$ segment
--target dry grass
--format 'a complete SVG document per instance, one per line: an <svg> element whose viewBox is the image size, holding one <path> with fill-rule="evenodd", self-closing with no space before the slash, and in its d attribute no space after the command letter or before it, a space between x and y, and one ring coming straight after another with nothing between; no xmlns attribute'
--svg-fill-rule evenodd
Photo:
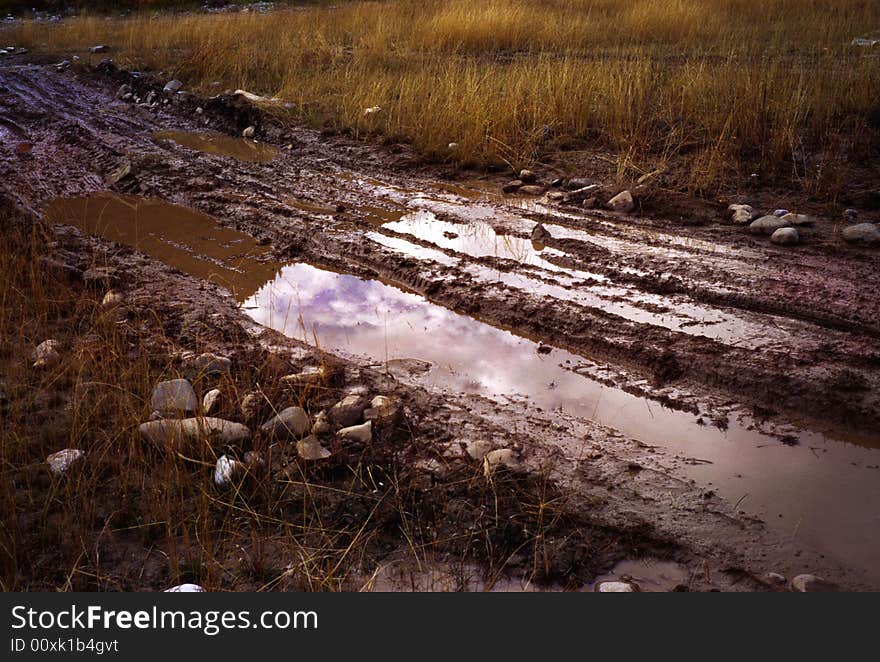
<svg viewBox="0 0 880 662"><path fill-rule="evenodd" d="M259 15L148 17L109 21L101 18L74 19L55 29L28 23L18 38L53 49L76 49L101 41L117 46L116 60L170 72L205 90L212 81L286 98L313 122L411 141L427 156L473 164L507 162L518 168L554 150L594 144L616 151L620 176L636 174L681 157L688 163L681 185L703 191L727 177L758 171L814 180L824 165L859 158L878 130L880 63L875 51L848 45L870 26L880 26L880 4L863 0L556 0L540 3L511 0L444 0L430 4L405 0ZM363 109L377 105L385 110L379 115L364 118Z"/></svg>

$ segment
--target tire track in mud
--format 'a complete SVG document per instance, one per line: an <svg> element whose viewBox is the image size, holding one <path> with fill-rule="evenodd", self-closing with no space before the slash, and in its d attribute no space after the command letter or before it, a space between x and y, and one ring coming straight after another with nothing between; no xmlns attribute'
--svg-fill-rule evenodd
<svg viewBox="0 0 880 662"><path fill-rule="evenodd" d="M540 220L572 229L546 244L563 252L561 263L604 275L618 288L661 298L674 315L678 296L736 317L751 316L770 331L778 319L801 335L763 349L737 347L735 342L723 342L692 333L628 319L597 306L581 305L512 288L492 279L475 278L468 267L530 275L514 261L445 250L426 240L375 227L358 209L406 205L430 191L428 199L441 200L442 216L463 224L474 223L470 202L437 193L433 182L357 174L361 147L341 149L299 129L294 138L300 148L265 166L198 153L150 137L158 128L194 128L172 104L154 113L114 100L112 91L28 64L3 69L4 100L0 103L0 122L22 125L34 147L32 158L0 160L11 194L28 209L40 209L54 197L102 189L104 177L127 160L134 175L118 183L116 190L189 204L215 216L218 221L272 243L280 256L392 281L447 307L603 362L611 362L650 379L657 386L676 383L697 393L709 390L771 413L776 410L864 427L880 427L878 396L880 356L875 340L880 334L880 306L863 293L879 283L876 252L833 253L826 259L821 251L829 241L823 237L815 247L788 254L737 233L734 238L750 255L741 259L739 249L729 249L730 229L699 230L699 238L663 243L662 236L680 237L679 227L654 219L591 218L575 212L524 211L492 201L478 204L489 225L525 223L514 236ZM364 237L366 230L397 236L456 257L463 267L445 265L387 249ZM284 199L319 200L342 211L318 216L285 204ZM703 240L721 247L718 256L694 246ZM211 128L228 128L232 120L219 112ZM858 292L855 306L833 293ZM608 248L600 240L610 237L617 243ZM614 250L623 242L633 249Z"/></svg>

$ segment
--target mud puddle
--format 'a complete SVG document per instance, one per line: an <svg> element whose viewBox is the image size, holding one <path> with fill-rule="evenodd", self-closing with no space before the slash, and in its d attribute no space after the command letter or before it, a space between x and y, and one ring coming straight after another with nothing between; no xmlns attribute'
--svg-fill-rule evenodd
<svg viewBox="0 0 880 662"><path fill-rule="evenodd" d="M622 560L607 574L597 577L592 586L594 590L601 582L616 581L634 582L642 592L666 592L673 591L681 587L687 587L690 579L688 570L682 566L673 562L661 561L654 559Z"/></svg>
<svg viewBox="0 0 880 662"><path fill-rule="evenodd" d="M845 562L880 576L875 552L880 546L880 450L843 442L832 435L806 430L788 430L799 444L786 446L774 436L756 429L746 416L731 422L725 431L704 425L694 415L664 408L656 403L595 381L573 369L586 363L584 358L559 349L541 355L536 342L452 311L386 283L323 270L304 264L284 266L278 278L263 287L243 305L255 321L322 348L388 366L401 359L416 359L430 369L411 378L427 388L451 394L474 393L500 401L517 401L546 411L586 419L618 430L624 435L673 452L678 471L791 536ZM569 458L584 458L591 443L587 438L581 447L564 449Z"/></svg>
<svg viewBox="0 0 880 662"><path fill-rule="evenodd" d="M237 138L219 133L204 133L184 131L170 130L156 132L151 135L156 141L169 140L188 148L214 155L231 157L238 160L256 163L267 163L272 161L280 155L280 150L275 146L243 138Z"/></svg>
<svg viewBox="0 0 880 662"><path fill-rule="evenodd" d="M195 210L159 200L109 193L99 193L88 196L56 199L45 209L48 222L74 226L90 234L133 247L146 254L191 275L213 282L228 289L238 301L243 301L276 275L279 265L261 260L266 254L266 249L258 246L252 237L217 225L214 219Z"/></svg>

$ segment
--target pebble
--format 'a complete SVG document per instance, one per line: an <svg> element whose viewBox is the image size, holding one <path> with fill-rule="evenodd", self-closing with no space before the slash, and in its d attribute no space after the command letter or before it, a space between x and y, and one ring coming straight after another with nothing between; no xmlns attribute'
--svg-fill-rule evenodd
<svg viewBox="0 0 880 662"><path fill-rule="evenodd" d="M199 442L206 440L217 440L224 446L234 446L245 442L251 438L250 430L242 424L214 417L200 417L183 419L165 419L146 422L140 425L139 430L141 437L161 450L170 452L189 451L198 446Z"/></svg>
<svg viewBox="0 0 880 662"><path fill-rule="evenodd" d="M839 591L839 587L834 584L812 574L801 574L792 579L791 584L792 590L796 592L835 592Z"/></svg>
<svg viewBox="0 0 880 662"><path fill-rule="evenodd" d="M523 182L520 180L513 180L502 186L502 192L508 194L517 192L523 186Z"/></svg>
<svg viewBox="0 0 880 662"><path fill-rule="evenodd" d="M151 406L153 410L168 414L192 413L197 411L199 402L195 392L189 381L185 379L174 379L158 383L154 388L151 398Z"/></svg>
<svg viewBox="0 0 880 662"><path fill-rule="evenodd" d="M67 472L73 464L85 457L85 453L78 449L64 449L48 456L46 461L52 474L59 476Z"/></svg>
<svg viewBox="0 0 880 662"><path fill-rule="evenodd" d="M766 215L752 222L749 226L749 231L755 234L764 234L771 235L778 229L788 226L788 222L783 219L783 218L772 215Z"/></svg>
<svg viewBox="0 0 880 662"><path fill-rule="evenodd" d="M374 107L369 107L364 110L363 115L366 118L376 115L382 112L382 108L378 106L372 106Z"/></svg>
<svg viewBox="0 0 880 662"><path fill-rule="evenodd" d="M313 435L322 436L328 434L332 430L329 422L327 419L327 415L325 411L321 411L316 417L311 431Z"/></svg>
<svg viewBox="0 0 880 662"><path fill-rule="evenodd" d="M104 295L102 302L102 306L108 308L117 306L121 304L124 300L123 295L119 292L114 290L110 290Z"/></svg>
<svg viewBox="0 0 880 662"><path fill-rule="evenodd" d="M183 83L176 79L174 79L168 82L167 82L163 89L163 92L168 93L175 93L183 88Z"/></svg>
<svg viewBox="0 0 880 662"><path fill-rule="evenodd" d="M321 445L316 436L312 435L298 441L296 447L299 457L305 460L319 460L329 458L332 453Z"/></svg>
<svg viewBox="0 0 880 662"><path fill-rule="evenodd" d="M184 583L167 589L163 592L205 592L205 589L199 585L191 583Z"/></svg>
<svg viewBox="0 0 880 662"><path fill-rule="evenodd" d="M519 188L518 192L524 195L537 196L543 195L546 190L545 187L538 185L525 185Z"/></svg>
<svg viewBox="0 0 880 662"><path fill-rule="evenodd" d="M563 184L564 188L570 191L574 191L588 187L595 184L589 179L580 177L578 178L573 178L566 180Z"/></svg>
<svg viewBox="0 0 880 662"><path fill-rule="evenodd" d="M777 209L771 214L774 216L781 217L785 216L790 213L789 210L782 208L778 209Z"/></svg>
<svg viewBox="0 0 880 662"><path fill-rule="evenodd" d="M60 343L54 339L49 339L39 344L34 350L31 355L32 367L37 368L45 368L54 366L62 359L59 351Z"/></svg>
<svg viewBox="0 0 880 662"><path fill-rule="evenodd" d="M201 375L217 375L228 374L231 370L231 359L211 353L203 353L196 358L194 362L194 366L197 372Z"/></svg>
<svg viewBox="0 0 880 662"><path fill-rule="evenodd" d="M229 487L241 478L246 472L246 466L242 463L223 454L217 461L214 472L213 478L214 482L218 487L223 488Z"/></svg>
<svg viewBox="0 0 880 662"><path fill-rule="evenodd" d="M281 382L287 385L298 387L319 385L323 382L326 376L326 370L322 367L315 370L288 375L281 378Z"/></svg>
<svg viewBox="0 0 880 662"><path fill-rule="evenodd" d="M767 581L773 584L779 585L783 585L787 583L787 579L783 575L774 572L770 572L765 575Z"/></svg>
<svg viewBox="0 0 880 662"><path fill-rule="evenodd" d="M219 388L210 390L204 395L202 403L202 410L205 415L209 415L212 414L219 404L222 393Z"/></svg>
<svg viewBox="0 0 880 662"><path fill-rule="evenodd" d="M880 231L875 223L860 223L846 227L842 231L843 239L848 242L855 243L872 244L880 242Z"/></svg>
<svg viewBox="0 0 880 662"><path fill-rule="evenodd" d="M778 245L788 246L789 245L795 245L799 243L799 235L797 230L792 227L784 227L775 230L771 236L771 242Z"/></svg>
<svg viewBox="0 0 880 662"><path fill-rule="evenodd" d="M255 136L256 128L253 126L249 126L242 131L242 136L245 138L251 139Z"/></svg>
<svg viewBox="0 0 880 662"><path fill-rule="evenodd" d="M809 215L803 214L790 213L780 217L793 226L810 226L816 223L815 217Z"/></svg>
<svg viewBox="0 0 880 662"><path fill-rule="evenodd" d="M637 592L637 590L630 582L614 581L602 581L596 587L596 592Z"/></svg>
<svg viewBox="0 0 880 662"><path fill-rule="evenodd" d="M519 174L518 178L521 182L529 184L533 183L537 181L537 175L532 171L528 169L522 169Z"/></svg>
<svg viewBox="0 0 880 662"><path fill-rule="evenodd" d="M343 400L332 406L328 412L328 417L330 421L342 427L347 427L355 425L363 420L363 414L366 407L366 399L361 396L356 394L346 396Z"/></svg>
<svg viewBox="0 0 880 662"><path fill-rule="evenodd" d="M505 448L491 451L484 456L484 470L487 475L494 469L500 466L513 470L517 470L522 467L513 450Z"/></svg>
<svg viewBox="0 0 880 662"><path fill-rule="evenodd" d="M478 440L476 441L471 441L466 444L466 453L474 460L482 460L492 449L492 443L485 440Z"/></svg>
<svg viewBox="0 0 880 662"><path fill-rule="evenodd" d="M265 433L280 438L284 438L292 436L299 438L306 434L311 429L311 423L307 414L301 407L293 406L285 409L276 416L272 418L261 426L261 430Z"/></svg>
<svg viewBox="0 0 880 662"><path fill-rule="evenodd" d="M631 193L627 190L625 190L610 199L606 204L607 208L616 212L627 213L632 212L635 208L635 204Z"/></svg>
<svg viewBox="0 0 880 662"><path fill-rule="evenodd" d="M369 443L372 439L372 421L368 421L362 424L343 428L337 433L339 438L343 440L354 441L364 443Z"/></svg>

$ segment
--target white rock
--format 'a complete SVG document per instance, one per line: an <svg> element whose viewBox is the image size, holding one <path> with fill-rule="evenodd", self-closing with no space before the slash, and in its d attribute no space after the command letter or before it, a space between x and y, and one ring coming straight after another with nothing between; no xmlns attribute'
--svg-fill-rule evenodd
<svg viewBox="0 0 880 662"><path fill-rule="evenodd" d="M614 212L629 213L635 209L635 204L631 193L627 190L625 190L610 199L605 205Z"/></svg>
<svg viewBox="0 0 880 662"><path fill-rule="evenodd" d="M218 389L212 389L204 395L202 403L202 410L205 415L209 415L212 414L219 403L222 392Z"/></svg>
<svg viewBox="0 0 880 662"><path fill-rule="evenodd" d="M64 449L48 456L46 460L49 467L50 472L55 475L61 475L68 471L73 464L85 457L85 453L78 449Z"/></svg>
<svg viewBox="0 0 880 662"><path fill-rule="evenodd" d="M370 403L370 406L375 409L381 409L389 407L394 405L394 401L390 398L386 396L382 395L378 395L373 398Z"/></svg>
<svg viewBox="0 0 880 662"><path fill-rule="evenodd" d="M492 443L485 440L478 440L476 441L471 441L466 444L466 452L473 460L482 460L492 449Z"/></svg>
<svg viewBox="0 0 880 662"><path fill-rule="evenodd" d="M203 113L203 109L201 107L197 107L195 110L195 112L197 115L201 115Z"/></svg>
<svg viewBox="0 0 880 662"><path fill-rule="evenodd" d="M782 216L782 219L788 222L792 226L808 226L813 225L816 221L815 217L809 215L803 214L790 213Z"/></svg>
<svg viewBox="0 0 880 662"><path fill-rule="evenodd" d="M187 583L179 585L167 589L163 592L205 592L205 589L199 585L190 583Z"/></svg>
<svg viewBox="0 0 880 662"><path fill-rule="evenodd" d="M226 420L212 417L200 417L183 419L165 419L146 422L140 425L139 432L144 440L153 444L160 450L174 452L180 451L187 452L197 447L199 443L214 440L218 441L222 446L237 445L250 439L250 430L244 425Z"/></svg>
<svg viewBox="0 0 880 662"><path fill-rule="evenodd" d="M636 592L635 586L627 582L615 581L603 581L597 585L596 592Z"/></svg>
<svg viewBox="0 0 880 662"><path fill-rule="evenodd" d="M218 487L223 488L229 487L241 478L246 471L246 466L242 463L223 454L217 461L213 477L214 482Z"/></svg>
<svg viewBox="0 0 880 662"><path fill-rule="evenodd" d="M163 91L166 93L175 93L183 88L183 83L176 79L174 79L165 84Z"/></svg>
<svg viewBox="0 0 880 662"><path fill-rule="evenodd" d="M792 589L797 592L836 592L840 589L836 585L812 574L802 574L793 578L791 584Z"/></svg>
<svg viewBox="0 0 880 662"><path fill-rule="evenodd" d="M846 227L842 231L842 235L845 241L853 243L857 243L872 244L880 242L880 231L875 223L860 223Z"/></svg>
<svg viewBox="0 0 880 662"><path fill-rule="evenodd" d="M337 433L339 438L343 440L354 441L364 443L369 443L372 439L372 421L368 421L362 424L348 427L342 429Z"/></svg>
<svg viewBox="0 0 880 662"><path fill-rule="evenodd" d="M537 175L532 171L528 169L522 169L519 174L518 179L524 183L528 184L533 183L537 180Z"/></svg>
<svg viewBox="0 0 880 662"><path fill-rule="evenodd" d="M281 378L281 382L287 385L299 388L307 386L316 386L321 384L327 376L326 370L322 367L317 369L303 372L295 374L287 375Z"/></svg>
<svg viewBox="0 0 880 662"><path fill-rule="evenodd" d="M54 366L60 361L61 357L59 350L60 342L54 339L49 339L39 344L34 350L31 355L31 359L34 368L42 368Z"/></svg>
<svg viewBox="0 0 880 662"><path fill-rule="evenodd" d="M754 210L750 205L742 204L732 204L727 208L733 223L742 225L751 222L754 218Z"/></svg>
<svg viewBox="0 0 880 662"><path fill-rule="evenodd" d="M796 245L799 241L799 235L797 230L792 227L784 227L775 230L771 236L771 241L772 243L785 246L790 245Z"/></svg>
<svg viewBox="0 0 880 662"><path fill-rule="evenodd" d="M249 126L243 130L242 135L245 138L251 139L255 136L256 128L253 126Z"/></svg>
<svg viewBox="0 0 880 662"><path fill-rule="evenodd" d="M312 435L298 441L296 447L299 457L305 460L319 460L329 458L332 453L321 445L316 436Z"/></svg>
<svg viewBox="0 0 880 662"><path fill-rule="evenodd" d="M787 583L787 579L783 575L774 572L770 572L765 575L766 580L771 583L779 585L783 585Z"/></svg>
<svg viewBox="0 0 880 662"><path fill-rule="evenodd" d="M771 235L777 230L784 227L788 227L788 221L784 220L783 218L772 215L767 215L756 220L749 225L749 231L755 234L762 234Z"/></svg>
<svg viewBox="0 0 880 662"><path fill-rule="evenodd" d="M124 296L119 292L114 290L110 290L104 295L102 302L102 306L107 308L114 307L121 304L124 300Z"/></svg>
<svg viewBox="0 0 880 662"><path fill-rule="evenodd" d="M333 422L340 426L345 427L352 426L362 421L363 414L366 407L366 399L357 394L352 394L347 396L332 406L328 412L328 418Z"/></svg>
<svg viewBox="0 0 880 662"><path fill-rule="evenodd" d="M449 151L456 151L459 147L459 143L454 142L450 142L447 147Z"/></svg>
<svg viewBox="0 0 880 662"><path fill-rule="evenodd" d="M151 399L151 405L153 410L169 414L192 413L197 411L199 403L196 395L189 381L185 379L174 379L158 383L154 388Z"/></svg>
<svg viewBox="0 0 880 662"><path fill-rule="evenodd" d="M277 415L262 425L261 429L264 433L281 438L285 438L290 436L301 437L307 433L310 429L311 423L307 414L301 407L293 406L285 409Z"/></svg>
<svg viewBox="0 0 880 662"><path fill-rule="evenodd" d="M382 112L382 108L378 106L372 106L374 107L369 107L364 110L363 115L366 118L376 115Z"/></svg>
<svg viewBox="0 0 880 662"><path fill-rule="evenodd" d="M492 451L486 454L483 459L484 465L484 472L488 475L495 469L502 466L512 470L519 470L521 465L513 450L504 448Z"/></svg>

